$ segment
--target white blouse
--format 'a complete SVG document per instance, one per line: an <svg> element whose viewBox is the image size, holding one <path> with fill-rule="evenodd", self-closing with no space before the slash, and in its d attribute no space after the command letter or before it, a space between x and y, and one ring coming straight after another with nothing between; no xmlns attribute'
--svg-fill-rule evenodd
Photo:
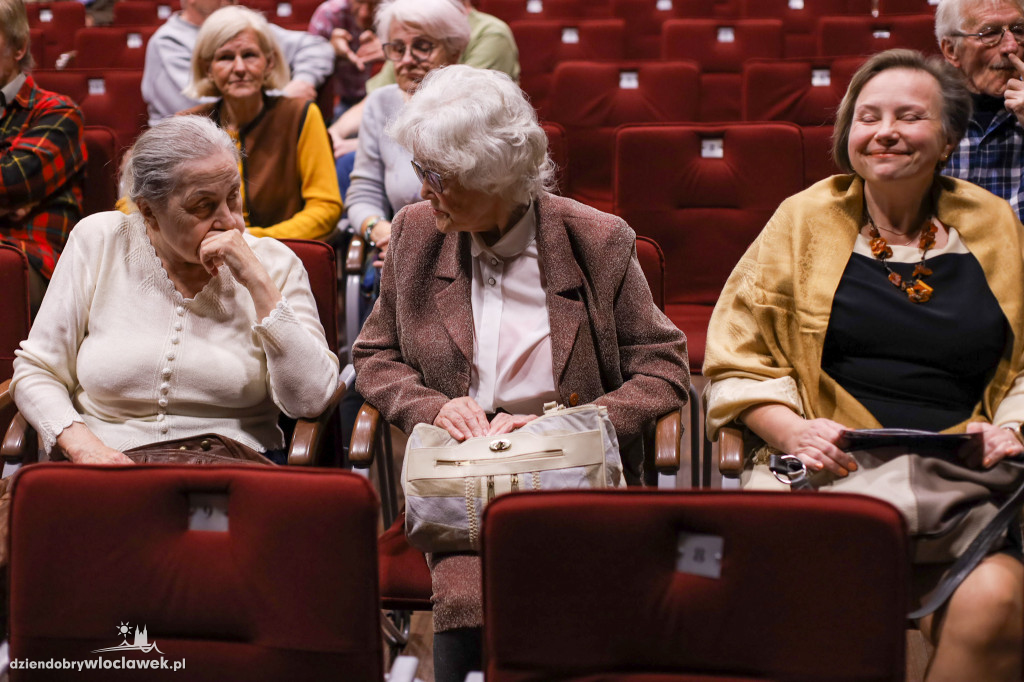
<svg viewBox="0 0 1024 682"><path fill-rule="evenodd" d="M473 366L469 394L486 412L493 412L500 407L511 413L542 414L544 402L559 400L554 378L548 312L546 302L546 283L540 264L536 240L536 209L532 204L522 217L494 246L488 247L476 233L471 233L473 267L471 288L474 328Z"/></svg>
<svg viewBox="0 0 1024 682"><path fill-rule="evenodd" d="M61 431L75 421L82 422L108 446L122 451L145 444L213 432L235 439L260 451L283 447L283 437L276 421L280 410L293 417L312 417L323 411L338 383L338 358L327 346L305 270L297 256L286 246L271 238L244 237L285 297L268 317L258 320L250 293L224 267L193 299L185 299L170 281L149 239L140 214L98 213L81 220L71 233L29 336L16 353L12 391L19 409L40 435L44 451L49 453Z"/></svg>

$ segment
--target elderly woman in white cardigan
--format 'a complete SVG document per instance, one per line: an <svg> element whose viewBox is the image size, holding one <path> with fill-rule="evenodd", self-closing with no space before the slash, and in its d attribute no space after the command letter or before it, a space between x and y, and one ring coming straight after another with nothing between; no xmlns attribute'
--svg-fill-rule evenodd
<svg viewBox="0 0 1024 682"><path fill-rule="evenodd" d="M75 463L130 464L123 451L143 445L213 432L264 453L283 449L283 436L276 422L280 411L294 417L311 417L325 409L337 384L338 357L328 348L303 266L289 248L272 239L258 239L245 233L240 197L237 149L228 135L205 117L186 116L165 120L144 133L135 144L124 171L127 194L138 209L129 215L118 212L97 213L80 222L72 233L29 336L17 353L11 389L19 410L40 435L42 448L48 453L55 447Z"/></svg>

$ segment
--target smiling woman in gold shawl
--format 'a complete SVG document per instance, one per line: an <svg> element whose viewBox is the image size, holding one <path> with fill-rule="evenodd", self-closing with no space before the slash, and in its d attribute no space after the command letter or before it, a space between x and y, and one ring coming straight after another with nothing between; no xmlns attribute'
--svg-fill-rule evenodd
<svg viewBox="0 0 1024 682"><path fill-rule="evenodd" d="M834 149L835 161L850 174L831 177L786 200L735 268L710 322L704 373L712 381L707 392L709 437L729 424L743 425L750 450L741 480L744 487L782 487L767 469L768 454L788 453L801 461L815 489L840 490L853 479L870 483L859 492L881 495L883 463L859 452L844 452L844 430L889 427L982 434L973 459L949 464L966 478L999 473L1023 450L1017 428L1024 419L1024 381L1020 381L1024 343L1022 227L1006 202L971 184L937 175L965 132L972 104L961 82L941 64L906 49L874 55L855 75L838 113ZM1021 672L1024 575L1019 546L1009 532L1008 546L985 557L961 584L945 607L921 620L922 631L937 644L928 680L1019 680ZM928 593L949 563L915 553L915 593Z"/></svg>

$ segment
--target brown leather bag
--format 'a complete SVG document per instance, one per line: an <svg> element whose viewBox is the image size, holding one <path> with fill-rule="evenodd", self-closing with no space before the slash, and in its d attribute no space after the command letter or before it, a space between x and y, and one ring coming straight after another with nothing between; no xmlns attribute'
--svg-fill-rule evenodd
<svg viewBox="0 0 1024 682"><path fill-rule="evenodd" d="M216 434L204 434L197 436L153 443L128 450L123 453L138 464L192 464L207 465L230 464L250 464L275 465L272 461L257 451L233 439Z"/></svg>

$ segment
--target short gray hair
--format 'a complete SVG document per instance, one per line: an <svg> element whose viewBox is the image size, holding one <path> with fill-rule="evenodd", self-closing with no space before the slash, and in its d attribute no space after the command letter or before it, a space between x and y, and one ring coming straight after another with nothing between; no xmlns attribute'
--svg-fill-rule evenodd
<svg viewBox="0 0 1024 682"><path fill-rule="evenodd" d="M222 154L229 155L237 163L239 159L238 149L228 134L207 117L192 115L168 117L142 133L129 152L122 169L121 191L135 204L141 199L155 206L164 206L171 195L175 193L184 179L182 171L187 164Z"/></svg>
<svg viewBox="0 0 1024 682"><path fill-rule="evenodd" d="M1024 0L940 0L935 12L935 33L937 41L941 45L943 38L958 39L954 34L964 30L968 15L967 8L986 6L1000 6L1007 5L1015 7L1024 15Z"/></svg>
<svg viewBox="0 0 1024 682"><path fill-rule="evenodd" d="M229 5L215 11L205 20L199 31L193 51L191 65L191 81L184 91L185 95L193 99L222 95L208 75L209 68L218 49L244 31L252 29L260 48L266 58L273 61L273 66L265 75L264 88L279 89L288 84L290 76L289 66L267 20L259 13L243 6Z"/></svg>
<svg viewBox="0 0 1024 682"><path fill-rule="evenodd" d="M427 74L416 93L385 131L424 165L445 175L454 176L463 187L498 196L513 205L523 204L554 186L554 166L548 155L546 134L538 123L536 112L517 85L504 73L462 65L454 65L432 70Z"/></svg>
<svg viewBox="0 0 1024 682"><path fill-rule="evenodd" d="M839 106L833 136L833 157L837 166L846 173L853 172L848 147L856 102L865 86L876 76L886 70L900 68L921 71L930 75L937 81L940 92L942 131L948 142L955 148L965 134L972 114L973 101L959 72L937 56L925 57L918 51L906 49L891 49L876 54L867 60L855 73Z"/></svg>
<svg viewBox="0 0 1024 682"><path fill-rule="evenodd" d="M375 27L377 36L384 42L388 42L390 27L394 22L420 31L427 37L440 42L450 54L461 54L467 47L470 37L470 29L466 13L460 0L386 0L378 6L375 16Z"/></svg>

